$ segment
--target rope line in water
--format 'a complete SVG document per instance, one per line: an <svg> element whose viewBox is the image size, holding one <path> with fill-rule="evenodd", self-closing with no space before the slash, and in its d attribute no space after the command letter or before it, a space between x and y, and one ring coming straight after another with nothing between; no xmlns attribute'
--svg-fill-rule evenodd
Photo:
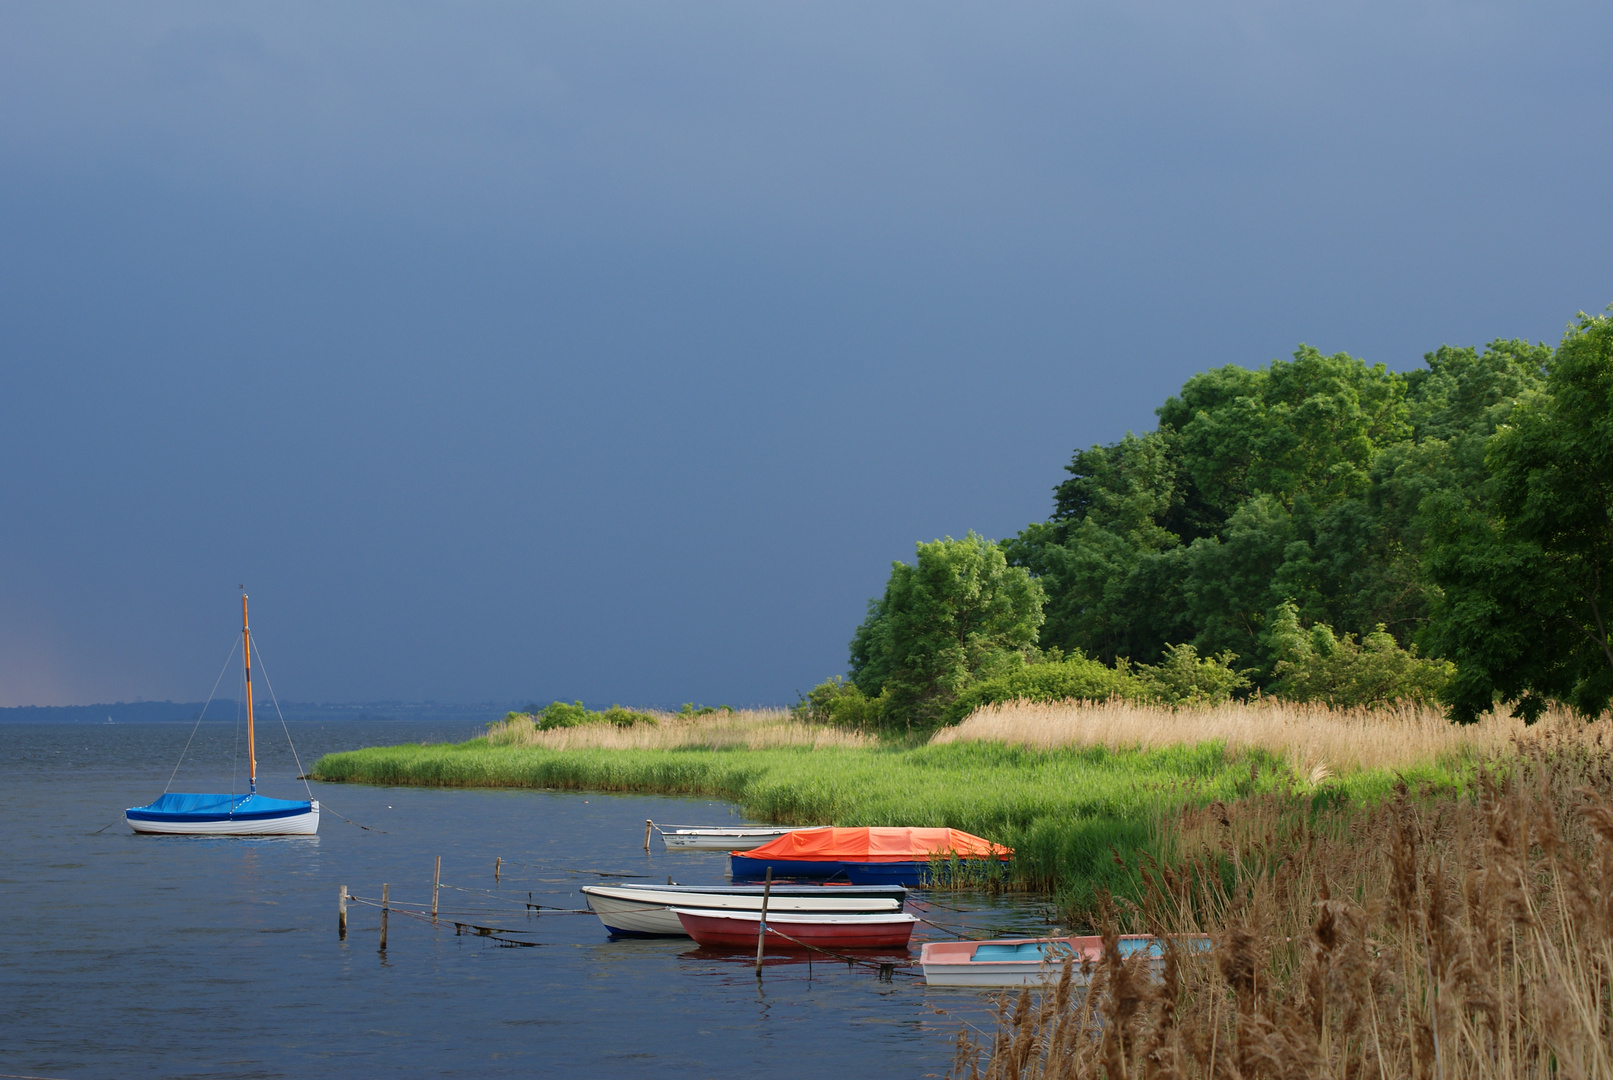
<svg viewBox="0 0 1613 1080"><path fill-rule="evenodd" d="M386 830L366 826L356 822L342 814L329 807L327 803L321 801L321 810L328 810L337 817L348 823L366 831L370 831L383 834L388 834ZM304 780L306 788L306 777L299 777Z"/></svg>
<svg viewBox="0 0 1613 1080"><path fill-rule="evenodd" d="M547 866L543 864L533 864L504 859L504 866L521 866L551 872L559 872L590 875L601 877L634 878L647 878L653 875L628 872L604 871Z"/></svg>
<svg viewBox="0 0 1613 1080"><path fill-rule="evenodd" d="M556 913L594 914L591 909L572 909L536 903L530 900L520 900L508 898L483 890L456 886L446 883L439 883L439 888L484 895L507 904L529 910L538 910ZM423 907L430 906L425 902L388 901L390 904L397 905L401 904L413 907ZM481 909L490 911L495 909Z"/></svg>
<svg viewBox="0 0 1613 1080"><path fill-rule="evenodd" d="M772 925L767 925L766 933L775 935L811 951L828 955L851 965L860 965L875 968L883 975L888 968L892 974L899 973L915 977L923 977L919 972L899 970L900 968L916 966L916 962L910 960L902 961L874 961L842 954L801 941L775 929Z"/></svg>
<svg viewBox="0 0 1613 1080"><path fill-rule="evenodd" d="M499 936L509 934L530 934L538 931L490 927L457 920L442 918L434 921L430 915L426 913L394 908L389 900L384 906L379 900L349 895L349 900L391 912L433 925L440 923L450 923L455 927L456 935L462 934L466 928L476 930L476 936L490 938L506 944L525 947L536 947L550 943L535 942Z"/></svg>

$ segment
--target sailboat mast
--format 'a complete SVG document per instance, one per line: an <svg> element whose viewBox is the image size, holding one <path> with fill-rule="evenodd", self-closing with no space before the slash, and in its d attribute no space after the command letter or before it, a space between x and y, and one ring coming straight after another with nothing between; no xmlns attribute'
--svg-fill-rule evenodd
<svg viewBox="0 0 1613 1080"><path fill-rule="evenodd" d="M246 710L249 758L249 791L255 794L255 782L256 770L253 701L251 678L251 654L250 633L247 612L247 595L243 593L242 600L243 622L243 647L245 679Z"/></svg>

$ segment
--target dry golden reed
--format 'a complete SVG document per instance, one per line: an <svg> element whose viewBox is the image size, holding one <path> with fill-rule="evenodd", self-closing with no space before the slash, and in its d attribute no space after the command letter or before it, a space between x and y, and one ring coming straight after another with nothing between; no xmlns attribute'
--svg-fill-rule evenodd
<svg viewBox="0 0 1613 1080"><path fill-rule="evenodd" d="M1569 739L1550 733L1517 745L1507 767L1484 771L1476 797L1428 799L1403 790L1389 803L1314 816L1304 801L1270 795L1180 812L1175 858L1141 866L1145 888L1140 903L1109 909L1111 924L1125 918L1155 933L1208 931L1214 946L1208 953L1168 952L1160 977L1114 950L1087 972L1090 988L1077 993L1069 970L1056 988L1001 999L996 1033L979 1041L961 1032L952 1076L991 1080L1257 1078L1484 1080L1613 1080L1613 756L1603 738Z"/></svg>
<svg viewBox="0 0 1613 1080"><path fill-rule="evenodd" d="M621 727L608 723L594 723L539 731L529 716L520 716L490 725L487 737L490 744L540 747L553 750L588 749L643 750L704 749L723 750L737 749L756 750L789 747L856 747L876 745L877 739L864 733L795 721L786 709L756 709L688 716L664 712L651 713L658 722Z"/></svg>
<svg viewBox="0 0 1613 1080"><path fill-rule="evenodd" d="M1322 705L1260 699L1211 706L1174 708L1121 701L1012 702L980 708L957 726L938 732L932 742L997 741L1040 749L1103 746L1113 750L1223 741L1230 750L1253 746L1285 759L1296 775L1316 780L1364 769L1395 769L1462 756L1488 757L1507 751L1515 739L1548 731L1572 732L1576 738L1613 737L1613 723L1605 719L1591 726L1559 709L1551 711L1531 729L1504 711L1469 726L1452 725L1437 709L1407 703L1373 709L1332 709Z"/></svg>

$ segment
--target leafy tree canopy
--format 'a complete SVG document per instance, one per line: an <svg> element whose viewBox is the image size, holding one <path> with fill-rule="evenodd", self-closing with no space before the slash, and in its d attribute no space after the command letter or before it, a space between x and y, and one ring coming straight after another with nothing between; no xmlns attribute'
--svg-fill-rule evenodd
<svg viewBox="0 0 1613 1080"><path fill-rule="evenodd" d="M945 710L971 682L1022 665L1036 650L1037 633L1042 623L1043 589L1023 568L1009 566L1000 546L971 532L962 541L949 538L918 544L914 565L895 562L883 596L870 604L869 614L852 641L852 679L864 695L887 698L882 715L909 728L933 726Z"/></svg>
<svg viewBox="0 0 1613 1080"><path fill-rule="evenodd" d="M1442 489L1427 499L1429 573L1445 592L1436 609L1431 640L1459 666L1449 697L1456 720L1471 721L1498 699L1513 704L1531 720L1553 699L1564 701L1585 715L1599 715L1613 699L1613 400L1613 318L1581 315L1547 365L1545 389L1528 388L1485 445L1486 478L1475 487Z"/></svg>
<svg viewBox="0 0 1613 1080"><path fill-rule="evenodd" d="M1521 341L1496 341L1483 350L1444 347L1425 356L1426 368L1407 374L1305 346L1264 368L1223 367L1195 375L1158 410L1158 429L1076 452L1055 495L1053 515L1003 544L1010 562L1031 572L1047 591L1046 618L1038 643L1106 660L1158 664L1171 644L1191 644L1199 655L1235 654L1263 688L1277 679L1272 619L1290 601L1300 621L1365 636L1382 629L1402 649L1423 633L1440 591L1423 570L1424 503L1434 492L1475 489L1485 478L1484 446L1521 398L1542 390L1551 349Z"/></svg>

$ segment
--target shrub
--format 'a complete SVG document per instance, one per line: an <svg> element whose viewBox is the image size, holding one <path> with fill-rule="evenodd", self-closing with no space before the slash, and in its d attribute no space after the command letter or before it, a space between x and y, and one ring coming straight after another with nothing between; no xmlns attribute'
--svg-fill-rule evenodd
<svg viewBox="0 0 1613 1080"><path fill-rule="evenodd" d="M570 704L555 700L539 714L535 725L540 730L550 730L596 723L610 723L620 727L628 727L637 724L655 724L659 721L653 714L631 710L615 705L604 711L590 711L579 701Z"/></svg>
<svg viewBox="0 0 1613 1080"><path fill-rule="evenodd" d="M732 714L736 711L730 706L726 705L716 707L706 706L697 706L691 702L685 702L676 715L682 718L690 718L711 715L721 712L727 714Z"/></svg>
<svg viewBox="0 0 1613 1080"><path fill-rule="evenodd" d="M1297 701L1317 701L1336 707L1370 706L1400 700L1430 702L1438 698L1456 669L1449 661L1418 657L1415 645L1402 649L1381 625L1358 642L1349 632L1339 636L1326 623L1317 623L1307 631L1300 627L1296 608L1291 602L1281 605L1273 615L1270 641L1276 660L1272 689L1278 696Z"/></svg>
<svg viewBox="0 0 1613 1080"><path fill-rule="evenodd" d="M884 696L868 697L854 682L833 676L801 697L791 711L795 718L806 722L827 724L840 727L870 730L880 727L885 701Z"/></svg>
<svg viewBox="0 0 1613 1080"><path fill-rule="evenodd" d="M1111 668L1078 652L1065 659L1034 664L974 683L951 704L943 715L943 724L957 724L981 706L1015 700L1052 701L1073 699L1104 700L1113 697L1141 699L1149 695L1147 683L1124 668Z"/></svg>
<svg viewBox="0 0 1613 1080"><path fill-rule="evenodd" d="M1236 670L1231 665L1238 657L1229 650L1216 656L1200 657L1192 644L1166 645L1164 660L1158 665L1139 665L1135 668L1138 677L1147 685L1149 696L1162 703L1170 705L1197 705L1216 704L1230 700L1238 691L1248 688L1251 684L1247 671Z"/></svg>

